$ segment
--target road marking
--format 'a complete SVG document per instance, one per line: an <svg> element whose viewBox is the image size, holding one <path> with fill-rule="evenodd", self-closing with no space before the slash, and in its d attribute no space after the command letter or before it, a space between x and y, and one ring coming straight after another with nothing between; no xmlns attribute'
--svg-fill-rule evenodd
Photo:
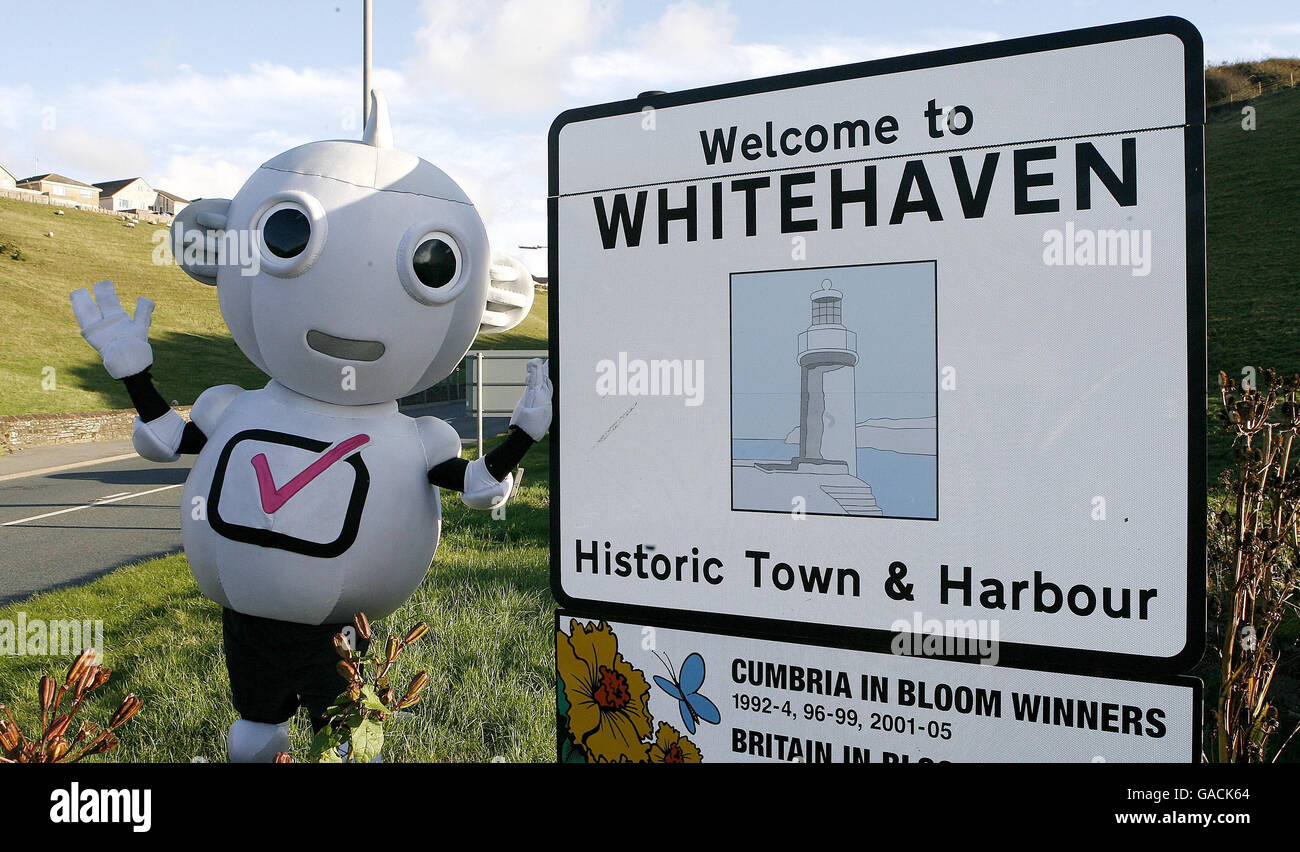
<svg viewBox="0 0 1300 852"><path fill-rule="evenodd" d="M85 504L54 511L26 518L3 523L0 523L0 527L11 526L77 511L96 507L137 497L144 496L176 488L183 487L185 483L178 483L136 493L126 493L122 495L98 500Z"/></svg>
<svg viewBox="0 0 1300 852"><path fill-rule="evenodd" d="M83 461L13 473L0 475L0 482L14 479L47 474L76 468L140 457L136 452L92 459Z"/></svg>
<svg viewBox="0 0 1300 852"><path fill-rule="evenodd" d="M126 495L133 492L125 491L123 492L118 492L98 498L94 502L98 503L104 501L114 498Z"/></svg>

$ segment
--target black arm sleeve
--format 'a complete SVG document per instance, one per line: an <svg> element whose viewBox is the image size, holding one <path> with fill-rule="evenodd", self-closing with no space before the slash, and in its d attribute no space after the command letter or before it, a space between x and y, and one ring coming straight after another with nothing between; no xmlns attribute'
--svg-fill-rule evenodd
<svg viewBox="0 0 1300 852"><path fill-rule="evenodd" d="M163 416L171 409L154 385L148 368L140 372L122 379L134 407L139 415L146 423L151 422Z"/></svg>
<svg viewBox="0 0 1300 852"><path fill-rule="evenodd" d="M535 442L524 431L512 426L505 441L484 456L485 465L490 475L499 482L511 471L515 468ZM427 472L430 483L438 487L458 491L464 491L464 474L469 462L461 458L452 458L435 466Z"/></svg>
<svg viewBox="0 0 1300 852"><path fill-rule="evenodd" d="M123 381L134 407L142 420L147 423L154 421L163 416L171 409L154 385L148 367L139 373L125 377ZM198 454L206 443L206 436L196 424L188 422L184 429L178 451L183 454Z"/></svg>

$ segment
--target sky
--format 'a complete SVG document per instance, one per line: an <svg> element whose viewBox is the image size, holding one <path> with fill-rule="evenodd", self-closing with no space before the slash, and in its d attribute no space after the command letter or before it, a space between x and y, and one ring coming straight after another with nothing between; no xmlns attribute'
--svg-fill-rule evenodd
<svg viewBox="0 0 1300 852"><path fill-rule="evenodd" d="M1017 2L1013 0L866 2L859 0L624 2L579 0L375 0L374 20L375 85L388 96L396 144L444 168L480 207L496 251L545 242L546 133L555 115L567 108L627 98L647 90L671 90L1166 14L1182 15L1202 30L1208 62L1300 55L1300 5L1293 2ZM143 176L154 186L187 197L230 197L257 166L283 150L315 139L359 137L361 128L361 0L77 2L0 1L7 36L0 57L0 162L18 177L53 171L88 182ZM545 273L544 255L521 253L536 273Z"/></svg>

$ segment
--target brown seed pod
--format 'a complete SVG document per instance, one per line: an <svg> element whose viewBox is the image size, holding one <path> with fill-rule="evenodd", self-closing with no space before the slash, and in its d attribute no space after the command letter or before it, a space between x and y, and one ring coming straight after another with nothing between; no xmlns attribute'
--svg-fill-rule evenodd
<svg viewBox="0 0 1300 852"><path fill-rule="evenodd" d="M97 666L95 672L95 676L92 684L88 691L93 691L101 687L108 682L111 677L111 669L104 666Z"/></svg>
<svg viewBox="0 0 1300 852"><path fill-rule="evenodd" d="M412 627L408 632L402 643L403 647L409 645L425 636L429 631L429 627L426 622L422 621Z"/></svg>
<svg viewBox="0 0 1300 852"><path fill-rule="evenodd" d="M339 633L333 637L334 648L339 657L344 660L350 660L352 653L352 649L345 634Z"/></svg>
<svg viewBox="0 0 1300 852"><path fill-rule="evenodd" d="M62 736L68 727L72 719L71 714L62 714L53 720L45 731L43 738L45 741Z"/></svg>
<svg viewBox="0 0 1300 852"><path fill-rule="evenodd" d="M110 730L114 729L124 724L136 715L143 706L143 701L132 693L124 697L121 704L111 720L109 726Z"/></svg>
<svg viewBox="0 0 1300 852"><path fill-rule="evenodd" d="M93 647L88 647L82 651L80 655L74 660L69 669L65 682L65 687L70 688L78 681L86 668L93 663L96 653Z"/></svg>
<svg viewBox="0 0 1300 852"><path fill-rule="evenodd" d="M7 719L0 719L0 746L6 752L14 751L19 747L21 740L18 728L10 723Z"/></svg>
<svg viewBox="0 0 1300 852"><path fill-rule="evenodd" d="M372 636L369 622L364 612L359 612L355 614L353 622L359 637L365 640L369 640Z"/></svg>
<svg viewBox="0 0 1300 852"><path fill-rule="evenodd" d="M57 762L65 756L69 750L69 743L64 737L60 736L47 741L44 750L44 756L47 762Z"/></svg>
<svg viewBox="0 0 1300 852"><path fill-rule="evenodd" d="M405 695L397 705L397 709L405 709L418 703L420 695L427 685L429 680L427 672L422 670L415 675L412 679Z"/></svg>

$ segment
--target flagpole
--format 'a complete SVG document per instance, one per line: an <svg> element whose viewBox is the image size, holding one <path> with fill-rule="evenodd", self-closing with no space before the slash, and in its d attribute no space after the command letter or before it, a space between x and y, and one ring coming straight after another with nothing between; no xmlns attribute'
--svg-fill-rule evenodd
<svg viewBox="0 0 1300 852"><path fill-rule="evenodd" d="M372 56L372 0L363 0L363 94L362 125L364 126L368 116L371 87Z"/></svg>

